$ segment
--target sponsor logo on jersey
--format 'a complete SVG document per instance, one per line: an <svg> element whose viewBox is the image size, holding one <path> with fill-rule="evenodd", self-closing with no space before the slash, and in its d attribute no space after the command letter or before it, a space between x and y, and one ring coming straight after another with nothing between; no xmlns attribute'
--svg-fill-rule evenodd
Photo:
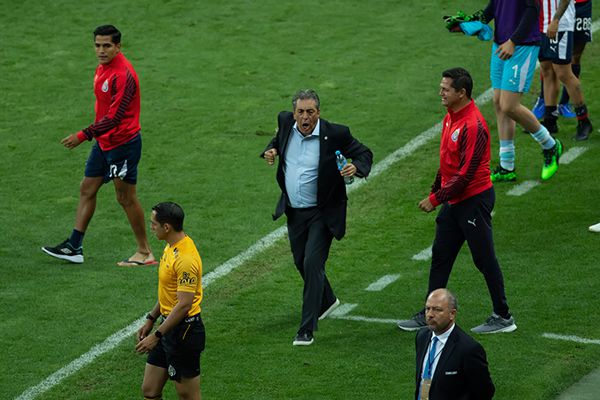
<svg viewBox="0 0 600 400"><path fill-rule="evenodd" d="M194 276L191 276L188 272L184 272L182 276L179 280L179 285L181 285L192 286L196 284L197 280L198 279Z"/></svg>
<svg viewBox="0 0 600 400"><path fill-rule="evenodd" d="M458 140L458 137L460 133L460 128L458 128L452 133L451 138L452 141L455 142Z"/></svg>

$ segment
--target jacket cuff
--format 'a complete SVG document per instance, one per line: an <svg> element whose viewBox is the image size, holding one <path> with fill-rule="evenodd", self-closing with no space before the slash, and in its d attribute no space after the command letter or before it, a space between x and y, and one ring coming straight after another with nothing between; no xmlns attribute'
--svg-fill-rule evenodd
<svg viewBox="0 0 600 400"><path fill-rule="evenodd" d="M77 137L80 141L81 142L88 140L91 140L91 138L88 138L84 131L79 131L76 135Z"/></svg>
<svg viewBox="0 0 600 400"><path fill-rule="evenodd" d="M432 193L429 195L429 199L432 205L435 207L439 206L441 204L437 199L434 193Z"/></svg>

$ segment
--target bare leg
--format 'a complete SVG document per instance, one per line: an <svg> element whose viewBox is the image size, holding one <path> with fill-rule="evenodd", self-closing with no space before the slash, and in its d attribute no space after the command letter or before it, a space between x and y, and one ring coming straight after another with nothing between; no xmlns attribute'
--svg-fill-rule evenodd
<svg viewBox="0 0 600 400"><path fill-rule="evenodd" d="M141 387L143 396L149 398L153 398L160 397L165 384L168 378L167 370L147 363L145 368L143 382Z"/></svg>
<svg viewBox="0 0 600 400"><path fill-rule="evenodd" d="M585 49L587 43L585 42L579 42L574 44L573 51L572 60L572 64L575 64L580 65L581 63L581 58Z"/></svg>
<svg viewBox="0 0 600 400"><path fill-rule="evenodd" d="M497 123L499 135L499 140L514 140L516 125L514 120L509 117L506 113L501 107L501 100L506 92L499 89L494 89L494 106L496 114Z"/></svg>
<svg viewBox="0 0 600 400"><path fill-rule="evenodd" d="M522 93L510 92L511 91L500 90L499 105L501 112L520 125L528 132L537 132L541 127L541 125L532 112L526 107L521 104ZM514 129L511 137L514 138Z"/></svg>
<svg viewBox="0 0 600 400"><path fill-rule="evenodd" d="M180 382L175 382L176 390L180 400L201 400L200 385L200 377L199 376L192 378L182 378Z"/></svg>
<svg viewBox="0 0 600 400"><path fill-rule="evenodd" d="M120 179L117 178L113 179L117 200L124 210L131 226L137 242L137 250L135 254L129 258L129 260L142 262L147 261L153 261L154 259L147 239L145 222L143 209L137 197L136 190L136 186L125 182Z"/></svg>
<svg viewBox="0 0 600 400"><path fill-rule="evenodd" d="M558 91L560 86L558 81L558 77L556 74L551 61L544 61L540 63L543 76L544 92L544 101L547 106L556 106L558 103Z"/></svg>
<svg viewBox="0 0 600 400"><path fill-rule="evenodd" d="M76 213L75 224L74 228L81 232L85 232L95 212L97 192L98 192L103 183L103 177L84 177L80 184L80 190L79 201Z"/></svg>
<svg viewBox="0 0 600 400"><path fill-rule="evenodd" d="M572 72L571 64L553 64L553 68L558 78L564 85L569 95L572 102L576 107L580 106L584 104L584 99L583 94L579 80Z"/></svg>

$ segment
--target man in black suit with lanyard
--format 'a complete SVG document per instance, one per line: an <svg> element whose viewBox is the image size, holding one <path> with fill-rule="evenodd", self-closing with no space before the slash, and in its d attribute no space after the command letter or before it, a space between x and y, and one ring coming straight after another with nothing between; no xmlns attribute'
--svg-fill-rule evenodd
<svg viewBox="0 0 600 400"><path fill-rule="evenodd" d="M485 351L482 346L458 327L455 323L457 308L457 299L448 289L436 289L428 296L425 309L428 328L422 328L416 335L416 383L415 400L483 400L492 399L495 392L495 388L490 376Z"/></svg>
<svg viewBox="0 0 600 400"><path fill-rule="evenodd" d="M293 112L282 111L278 117L278 131L261 155L272 166L277 155L279 159L276 178L282 193L273 216L274 220L286 213L288 232L294 262L304 281L302 316L300 327L292 345L310 345L314 341L313 332L317 330L318 320L324 318L340 304L325 274L325 265L333 238L339 240L345 235L347 200L344 177L365 177L369 174L372 163L372 152L352 136L348 127L320 119L320 99L314 90L301 90L295 94L292 100ZM337 150L351 160L340 172L337 167L335 154Z"/></svg>

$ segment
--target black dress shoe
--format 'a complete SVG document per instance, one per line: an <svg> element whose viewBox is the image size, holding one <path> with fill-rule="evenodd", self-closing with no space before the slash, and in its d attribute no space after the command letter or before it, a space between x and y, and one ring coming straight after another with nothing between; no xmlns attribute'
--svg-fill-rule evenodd
<svg viewBox="0 0 600 400"><path fill-rule="evenodd" d="M306 346L311 345L314 341L313 335L312 332L299 332L295 337L293 343L294 346Z"/></svg>

